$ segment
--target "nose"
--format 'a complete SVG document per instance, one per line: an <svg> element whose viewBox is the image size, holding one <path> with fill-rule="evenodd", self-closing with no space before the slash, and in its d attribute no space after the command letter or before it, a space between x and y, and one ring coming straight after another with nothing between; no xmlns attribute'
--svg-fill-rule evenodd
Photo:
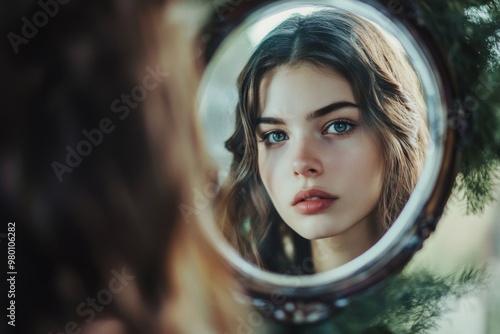
<svg viewBox="0 0 500 334"><path fill-rule="evenodd" d="M302 142L296 149L293 155L292 162L292 168L294 176L315 177L320 176L323 172L323 165L319 151L317 146L318 144L313 142L309 143Z"/></svg>

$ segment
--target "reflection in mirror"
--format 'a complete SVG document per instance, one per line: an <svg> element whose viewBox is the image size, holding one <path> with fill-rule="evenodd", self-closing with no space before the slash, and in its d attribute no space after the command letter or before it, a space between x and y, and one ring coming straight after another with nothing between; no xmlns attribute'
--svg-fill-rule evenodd
<svg viewBox="0 0 500 334"><path fill-rule="evenodd" d="M428 134L424 95L419 79L404 50L394 37L377 25L355 14L335 8L308 7L277 15L283 20L252 48L255 38L246 39L250 57L242 57L246 63L241 65L237 82L237 97L229 110L235 123L230 134L225 137L225 149L230 152L230 169L222 172L221 185L216 200L216 214L222 233L246 260L268 271L296 275L310 274L335 268L352 260L372 247L391 226L409 199L423 167ZM225 53L231 55L244 49L241 39L226 47ZM247 36L258 35L258 24L249 29Z"/></svg>

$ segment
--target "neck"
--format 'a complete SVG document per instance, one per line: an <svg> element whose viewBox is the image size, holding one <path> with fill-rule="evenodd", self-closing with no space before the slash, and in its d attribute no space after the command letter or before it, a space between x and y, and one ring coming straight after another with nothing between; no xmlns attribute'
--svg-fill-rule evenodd
<svg viewBox="0 0 500 334"><path fill-rule="evenodd" d="M315 240L311 241L311 247L313 260L316 272L324 272L338 267L354 259L366 251L377 242L378 238L374 228L375 224L367 218L342 233L333 237Z"/></svg>

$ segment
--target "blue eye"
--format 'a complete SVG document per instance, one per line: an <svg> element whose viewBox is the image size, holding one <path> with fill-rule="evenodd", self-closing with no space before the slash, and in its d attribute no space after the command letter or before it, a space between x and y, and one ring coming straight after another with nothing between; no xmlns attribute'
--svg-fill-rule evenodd
<svg viewBox="0 0 500 334"><path fill-rule="evenodd" d="M349 132L353 127L354 126L352 123L345 121L336 121L331 123L327 126L327 127L325 132L331 134L345 134Z"/></svg>
<svg viewBox="0 0 500 334"><path fill-rule="evenodd" d="M284 132L280 131L272 131L263 135L262 139L262 143L263 142L267 144L276 144L283 141L288 139L288 137Z"/></svg>

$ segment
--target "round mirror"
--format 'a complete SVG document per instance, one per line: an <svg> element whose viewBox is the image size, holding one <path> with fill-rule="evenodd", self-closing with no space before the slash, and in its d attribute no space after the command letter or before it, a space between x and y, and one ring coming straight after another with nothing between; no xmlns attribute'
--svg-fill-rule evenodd
<svg viewBox="0 0 500 334"><path fill-rule="evenodd" d="M359 1L288 1L268 3L242 3L224 18L219 11L204 34L206 67L199 95L199 109L206 148L218 166L217 191L214 197L216 223L206 229L212 241L243 279L250 293L243 298L276 319L298 323L319 321L348 304L350 296L363 290L402 268L423 243L437 223L454 179L461 125L460 110L447 110L453 97L447 72L436 49L424 35L424 28L413 21L411 9L401 6Z"/></svg>

